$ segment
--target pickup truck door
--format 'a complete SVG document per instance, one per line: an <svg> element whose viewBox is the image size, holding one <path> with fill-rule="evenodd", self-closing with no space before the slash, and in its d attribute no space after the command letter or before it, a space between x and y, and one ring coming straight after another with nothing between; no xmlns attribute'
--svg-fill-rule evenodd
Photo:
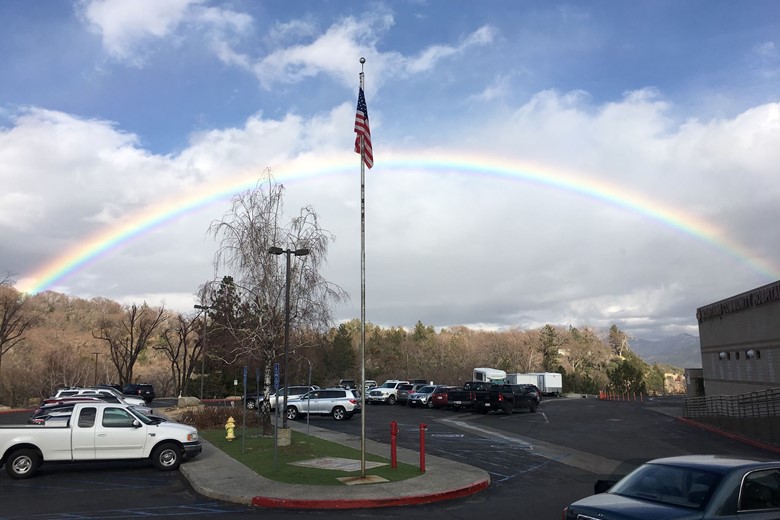
<svg viewBox="0 0 780 520"><path fill-rule="evenodd" d="M141 458L145 457L144 450L147 437L147 427L142 423L138 426L139 422L136 417L123 408L105 407L95 429L95 458L100 459L124 459Z"/></svg>
<svg viewBox="0 0 780 520"><path fill-rule="evenodd" d="M95 451L95 434L96 412L96 407L84 407L77 410L71 419L71 428L72 432L71 449L73 460L93 460L96 458Z"/></svg>

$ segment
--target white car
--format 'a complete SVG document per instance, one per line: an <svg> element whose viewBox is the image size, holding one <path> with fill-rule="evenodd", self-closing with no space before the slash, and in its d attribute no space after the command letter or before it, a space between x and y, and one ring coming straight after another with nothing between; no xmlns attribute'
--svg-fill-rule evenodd
<svg viewBox="0 0 780 520"><path fill-rule="evenodd" d="M381 386L373 388L366 396L366 403L386 403L391 405L396 404L398 388L403 384L408 384L408 381L394 380L386 380Z"/></svg>
<svg viewBox="0 0 780 520"><path fill-rule="evenodd" d="M143 399L125 395L113 389L103 388L74 388L72 389L62 389L57 392L54 397L58 399L69 397L96 397L100 398L106 396L112 397L111 401L132 406L137 407L143 413L148 415L153 411L148 407Z"/></svg>
<svg viewBox="0 0 780 520"><path fill-rule="evenodd" d="M319 386L315 385L309 386L298 385L300 386L290 386L288 390L288 403L293 398L295 398L314 390L318 390ZM275 410L278 404L283 404L284 398L284 387L280 387L277 391L269 396L269 403L271 410Z"/></svg>

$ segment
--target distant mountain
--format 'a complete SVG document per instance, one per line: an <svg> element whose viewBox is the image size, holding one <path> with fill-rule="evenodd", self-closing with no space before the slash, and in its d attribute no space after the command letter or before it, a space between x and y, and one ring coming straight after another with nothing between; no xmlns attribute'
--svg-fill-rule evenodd
<svg viewBox="0 0 780 520"><path fill-rule="evenodd" d="M679 335L659 340L632 339L629 343L630 348L646 362L652 365L654 363L670 365L680 368L701 368L702 364L699 337L688 334L679 334Z"/></svg>

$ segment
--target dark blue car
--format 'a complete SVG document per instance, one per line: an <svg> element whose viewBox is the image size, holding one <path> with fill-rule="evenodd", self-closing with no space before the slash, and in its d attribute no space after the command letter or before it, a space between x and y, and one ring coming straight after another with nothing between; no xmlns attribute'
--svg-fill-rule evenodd
<svg viewBox="0 0 780 520"><path fill-rule="evenodd" d="M606 481L597 482L597 494L575 502L564 510L562 520L682 520L726 519L775 520L780 519L780 461L772 462L705 455L663 458L647 462L610 487ZM598 493L600 487L609 487L606 492Z"/></svg>

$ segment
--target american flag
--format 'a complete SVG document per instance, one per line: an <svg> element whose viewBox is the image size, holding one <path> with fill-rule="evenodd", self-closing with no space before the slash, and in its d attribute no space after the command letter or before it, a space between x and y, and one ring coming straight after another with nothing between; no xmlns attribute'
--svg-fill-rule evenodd
<svg viewBox="0 0 780 520"><path fill-rule="evenodd" d="M361 154L361 137L363 137L363 151L362 156L364 164L370 169L373 165L373 157L368 112L362 86L359 91L354 129L356 134L355 147L355 152Z"/></svg>

